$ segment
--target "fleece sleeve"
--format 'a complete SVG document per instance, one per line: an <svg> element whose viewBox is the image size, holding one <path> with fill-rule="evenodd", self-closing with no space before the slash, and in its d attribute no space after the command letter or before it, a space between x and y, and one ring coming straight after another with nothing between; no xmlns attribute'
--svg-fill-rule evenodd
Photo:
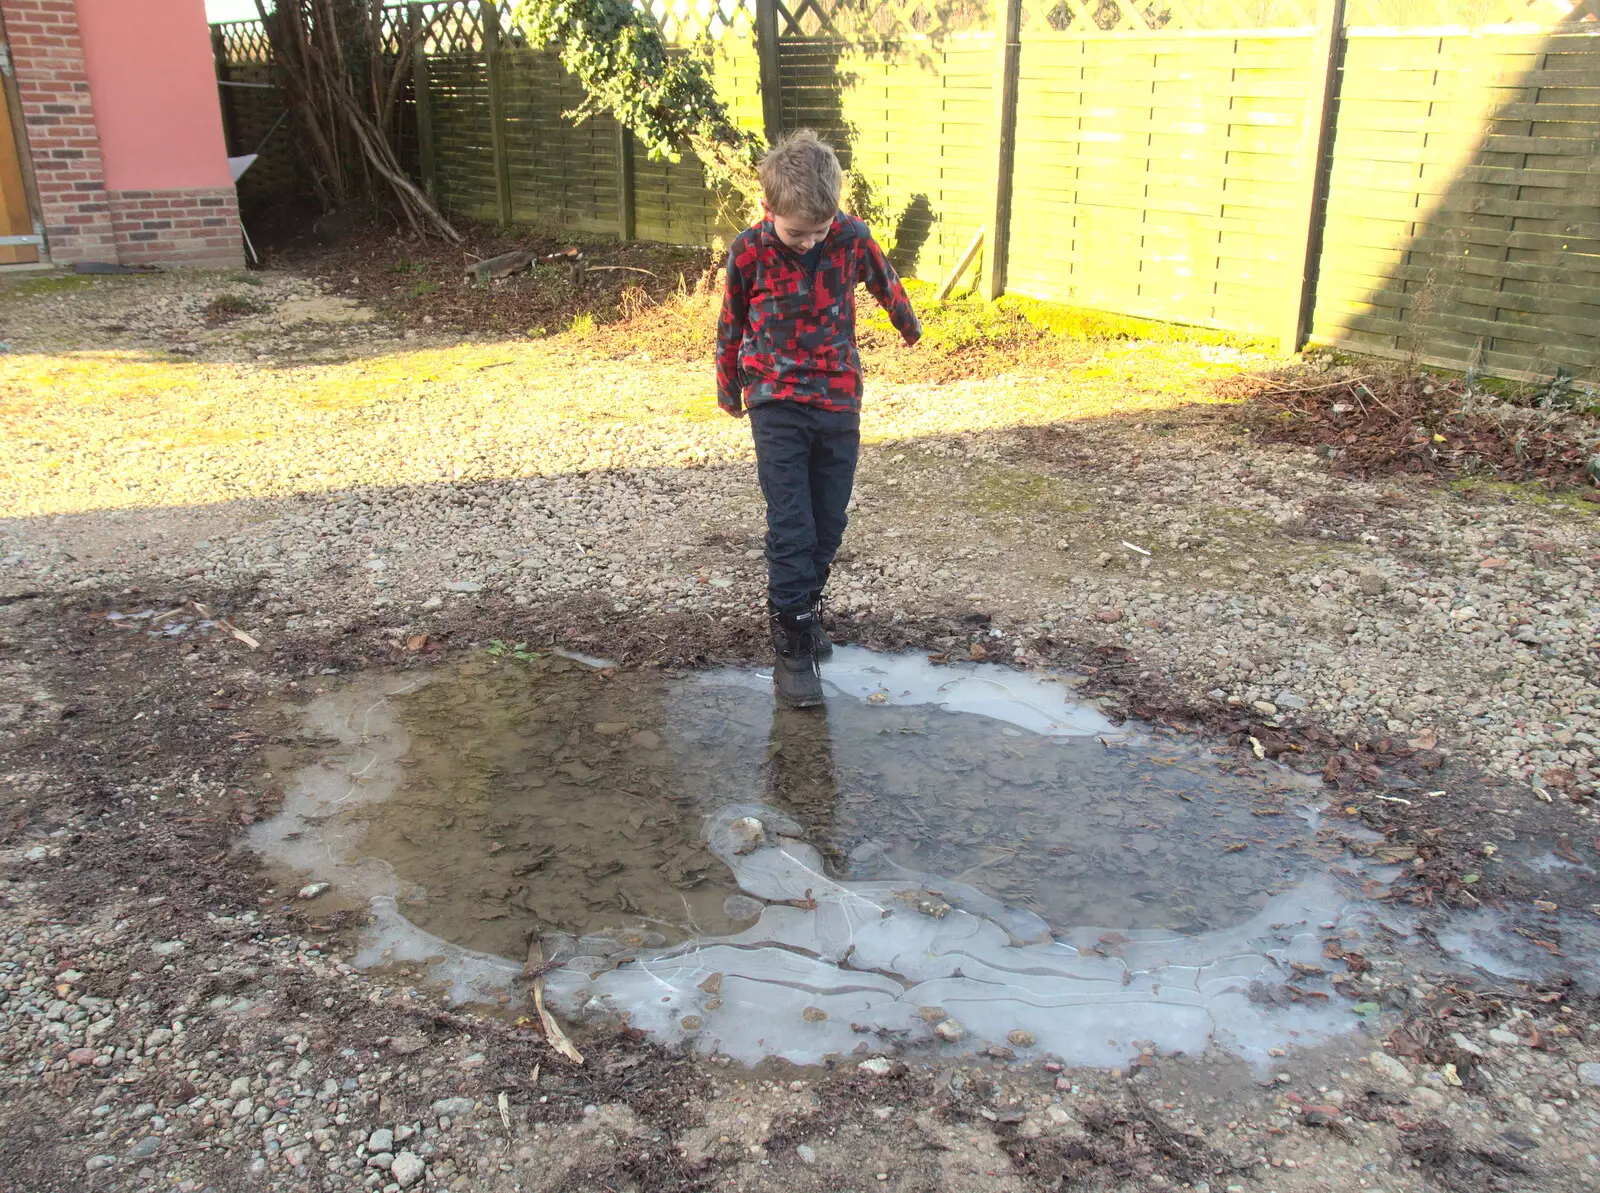
<svg viewBox="0 0 1600 1193"><path fill-rule="evenodd" d="M914 344L921 338L922 328L898 275L875 239L869 238L864 242L862 262L862 279L873 296L887 312L891 322L908 345Z"/></svg>
<svg viewBox="0 0 1600 1193"><path fill-rule="evenodd" d="M743 414L743 400L739 358L749 313L749 299L747 282L736 261L734 252L730 252L727 270L722 308L717 330L716 363L719 405L724 411L737 417Z"/></svg>

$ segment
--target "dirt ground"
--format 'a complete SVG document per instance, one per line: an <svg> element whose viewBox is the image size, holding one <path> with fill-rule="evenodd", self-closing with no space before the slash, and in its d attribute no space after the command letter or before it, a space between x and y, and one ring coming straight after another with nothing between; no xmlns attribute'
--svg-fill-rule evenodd
<svg viewBox="0 0 1600 1193"><path fill-rule="evenodd" d="M297 899L295 875L264 874L234 844L283 794L261 778L261 708L301 700L356 669L404 669L497 640L568 646L634 665L692 666L760 658L759 519L743 425L714 415L709 364L688 365L680 348L707 317L693 296L658 298L659 344L629 350L620 308L531 337L404 319L381 296L302 263L296 272L8 283L0 297L0 454L0 1190L1152 1190L1580 1190L1600 1181L1600 1033L1592 993L1554 971L1537 980L1447 975L1402 952L1328 956L1347 978L1354 1028L1337 1045L1288 1054L1258 1073L1225 1056L1132 1055L1118 1071L1075 1070L995 1055L757 1071L663 1052L625 1034L582 1040L588 1063L570 1066L527 1020L445 1005L407 972L354 970L344 958L358 917ZM1018 345L952 323L926 362L884 351L871 394L857 510L835 591L834 636L875 646L1081 671L1108 711L1146 716L1325 777L1335 813L1377 829L1411 874L1391 895L1412 912L1495 910L1538 952L1562 960L1561 914L1600 916L1595 796L1600 660L1595 507L1580 490L1444 474L1337 477L1324 452L1260 442L1257 408L1232 400L1243 378L1279 365L1248 346L1092 336ZM1495 858L1546 846L1564 866L1543 874Z"/></svg>

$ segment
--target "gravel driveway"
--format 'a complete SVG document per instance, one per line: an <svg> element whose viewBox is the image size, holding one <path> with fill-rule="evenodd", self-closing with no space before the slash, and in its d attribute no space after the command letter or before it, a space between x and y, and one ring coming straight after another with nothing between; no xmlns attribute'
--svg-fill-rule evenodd
<svg viewBox="0 0 1600 1193"><path fill-rule="evenodd" d="M358 976L305 927L288 888L221 866L235 827L270 811L189 759L204 740L220 774L244 775L259 744L236 708L313 685L346 635L405 645L466 627L480 644L522 611L582 610L588 624L649 628L675 618L726 630L755 622L762 599L761 514L746 426L716 413L710 364L617 355L576 331L539 341L463 343L398 333L303 277L261 274L9 282L0 308L0 744L16 748L0 845L0 1060L11 1109L1 1114L0 1189L699 1189L1043 1189L1086 1175L1106 1187L1281 1190L1579 1188L1598 1174L1600 1035L1553 1005L1554 1031L1507 1004L1477 1004L1456 1035L1497 1074L1488 1095L1450 1084L1456 1069L1370 1039L1354 1052L1291 1059L1264 1083L1225 1064L1163 1064L1142 1094L1124 1074L1022 1073L983 1061L959 1071L742 1076L651 1054L603 1051L588 1072L554 1079L535 1035L507 1023L432 1010L411 991ZM1591 865L1600 738L1600 538L1595 505L1510 486L1338 480L1309 452L1255 448L1211 385L1267 361L1235 349L1120 342L1096 348L1071 370L933 384L870 384L855 511L832 595L842 628L968 624L996 656L1023 662L1112 647L1166 708L1232 710L1270 729L1385 735L1487 775L1509 801L1558 817ZM162 664L157 639L112 643L81 619L178 599L213 601L262 651L224 639ZM1472 1143L1461 1150L1416 1132L1425 1109ZM1401 972L1396 1007L1440 994ZM1370 1087L1411 1098L1412 1122ZM1516 1172L1535 1148L1537 1179Z"/></svg>

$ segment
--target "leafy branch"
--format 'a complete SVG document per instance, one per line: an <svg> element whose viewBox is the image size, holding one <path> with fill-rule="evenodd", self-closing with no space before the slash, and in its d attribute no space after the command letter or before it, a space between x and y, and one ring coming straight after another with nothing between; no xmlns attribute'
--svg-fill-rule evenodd
<svg viewBox="0 0 1600 1193"><path fill-rule="evenodd" d="M746 215L758 210L761 191L755 168L764 144L757 136L736 126L716 90L703 56L669 52L658 26L628 0L518 0L513 17L532 45L556 44L564 67L580 82L587 98L567 116L579 121L606 111L630 131L652 160L678 161L684 145L701 161L708 182L718 195L737 194Z"/></svg>

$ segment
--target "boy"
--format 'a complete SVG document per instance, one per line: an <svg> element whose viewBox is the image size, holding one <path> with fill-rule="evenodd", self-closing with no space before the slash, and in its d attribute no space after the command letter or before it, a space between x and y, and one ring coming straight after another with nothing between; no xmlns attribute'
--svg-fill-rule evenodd
<svg viewBox="0 0 1600 1193"><path fill-rule="evenodd" d="M767 504L768 611L775 654L774 681L780 700L795 707L817 706L824 700L817 660L833 651L819 620L818 604L844 531L858 453L862 373L855 332L855 290L863 281L909 345L920 339L921 327L897 275L864 224L838 210L843 174L835 153L809 129L787 135L766 154L759 168L766 218L737 237L731 248L717 344L718 401L735 418L749 410L761 489Z"/></svg>

